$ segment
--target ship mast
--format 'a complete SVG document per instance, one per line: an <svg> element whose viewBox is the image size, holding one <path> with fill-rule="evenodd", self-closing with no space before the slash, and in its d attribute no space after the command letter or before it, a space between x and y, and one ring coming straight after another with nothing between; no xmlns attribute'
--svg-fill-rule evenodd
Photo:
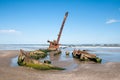
<svg viewBox="0 0 120 80"><path fill-rule="evenodd" d="M66 12L61 26L60 31L58 35L57 42L58 45L60 40L60 39L64 25L67 17L68 16L68 12Z"/></svg>

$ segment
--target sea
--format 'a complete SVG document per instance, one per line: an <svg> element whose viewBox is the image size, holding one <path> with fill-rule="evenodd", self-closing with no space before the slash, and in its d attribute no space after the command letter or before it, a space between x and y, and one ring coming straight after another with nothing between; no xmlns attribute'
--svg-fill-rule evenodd
<svg viewBox="0 0 120 80"><path fill-rule="evenodd" d="M20 50L21 49L30 51L29 50L43 49L48 47L48 45L46 44L0 44L0 50Z"/></svg>
<svg viewBox="0 0 120 80"><path fill-rule="evenodd" d="M96 45L98 46L92 45L80 45L76 44L78 45L74 44L64 44L60 46L60 48L62 52L62 53L59 58L59 61L72 60L73 60L72 53L73 50L75 49L80 50L78 49L82 50L86 50L90 53L96 54L98 57L102 59L102 64L109 62L120 62L120 46L113 46L109 45L111 46L106 45L108 46L104 45L106 46L102 45ZM0 50L18 50L22 49L27 51L31 51L41 49L47 49L49 45L47 44L0 44ZM17 65L17 57L16 57L12 59L12 65ZM65 52L68 51L70 52L70 55L67 57L66 58ZM49 60L50 59L49 55L48 57L44 58Z"/></svg>

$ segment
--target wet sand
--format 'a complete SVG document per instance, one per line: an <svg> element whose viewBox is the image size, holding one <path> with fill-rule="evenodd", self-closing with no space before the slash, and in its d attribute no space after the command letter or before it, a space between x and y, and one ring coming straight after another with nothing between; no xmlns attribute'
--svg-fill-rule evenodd
<svg viewBox="0 0 120 80"><path fill-rule="evenodd" d="M77 66L77 67L70 71L65 71L67 70L62 71L54 70L49 70L45 71L37 70L31 68L16 66L18 67L12 67L10 66L11 60L11 58L16 57L18 55L19 51L15 50L7 50L5 51L1 50L0 53L0 80L119 80L120 78L120 63L115 63L111 62L104 64L81 64ZM63 62L62 61L62 65L68 65Z"/></svg>

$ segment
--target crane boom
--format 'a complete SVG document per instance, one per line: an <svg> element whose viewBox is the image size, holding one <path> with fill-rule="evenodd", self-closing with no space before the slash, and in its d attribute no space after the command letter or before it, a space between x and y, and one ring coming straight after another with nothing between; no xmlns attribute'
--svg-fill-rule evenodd
<svg viewBox="0 0 120 80"><path fill-rule="evenodd" d="M60 40L60 39L64 25L67 17L68 16L68 12L66 12L61 26L60 31L58 35L57 42L58 45Z"/></svg>

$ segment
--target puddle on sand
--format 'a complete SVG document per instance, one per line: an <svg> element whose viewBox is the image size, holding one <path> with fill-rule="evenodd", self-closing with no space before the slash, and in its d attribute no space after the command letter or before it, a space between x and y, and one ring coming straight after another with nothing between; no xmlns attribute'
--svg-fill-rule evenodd
<svg viewBox="0 0 120 80"><path fill-rule="evenodd" d="M17 61L18 61L18 57L18 56L11 59L11 63L10 66L13 67L18 66Z"/></svg>

